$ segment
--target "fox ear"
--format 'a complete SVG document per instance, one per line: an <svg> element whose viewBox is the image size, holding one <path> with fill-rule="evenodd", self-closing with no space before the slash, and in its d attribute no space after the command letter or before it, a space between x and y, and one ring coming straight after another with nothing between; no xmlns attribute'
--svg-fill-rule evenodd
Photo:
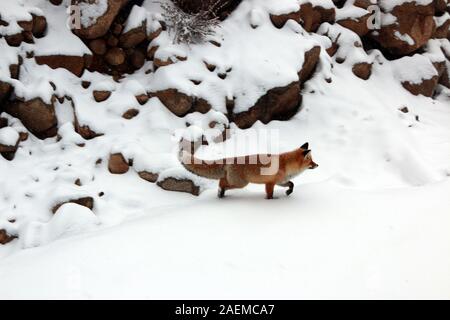
<svg viewBox="0 0 450 320"><path fill-rule="evenodd" d="M307 150L309 147L309 143L305 143L305 144L301 146L301 149Z"/></svg>
<svg viewBox="0 0 450 320"><path fill-rule="evenodd" d="M311 150L306 150L303 152L303 156L306 157L310 155L311 154Z"/></svg>

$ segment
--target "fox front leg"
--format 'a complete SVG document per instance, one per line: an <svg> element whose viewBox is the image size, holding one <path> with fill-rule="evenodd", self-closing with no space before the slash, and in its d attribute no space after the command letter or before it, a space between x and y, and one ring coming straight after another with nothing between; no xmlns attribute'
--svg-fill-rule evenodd
<svg viewBox="0 0 450 320"><path fill-rule="evenodd" d="M229 184L227 180L225 178L221 178L219 182L218 193L218 198L224 198L227 188L229 188Z"/></svg>
<svg viewBox="0 0 450 320"><path fill-rule="evenodd" d="M288 188L287 192L286 190L286 195L288 196L292 194L294 190L294 183L291 181L289 181L289 182L281 184L279 184L279 186Z"/></svg>
<svg viewBox="0 0 450 320"><path fill-rule="evenodd" d="M265 186L266 192L266 199L273 199L274 188L275 184L271 183L267 183Z"/></svg>

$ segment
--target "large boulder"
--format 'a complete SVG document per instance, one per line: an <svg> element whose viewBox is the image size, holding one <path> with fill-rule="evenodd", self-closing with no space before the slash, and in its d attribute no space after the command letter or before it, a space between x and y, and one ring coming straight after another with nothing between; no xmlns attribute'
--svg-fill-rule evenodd
<svg viewBox="0 0 450 320"><path fill-rule="evenodd" d="M439 76L440 76L435 64L425 55L414 54L416 55L401 58L391 62L395 77L397 78L404 88L414 95L423 95L428 97L432 97L437 87L439 80Z"/></svg>
<svg viewBox="0 0 450 320"><path fill-rule="evenodd" d="M94 39L99 38L103 36L107 33L111 26L114 20L119 13L121 8L129 1L127 0L107 0L107 7L105 12L101 15L97 17L93 17L90 23L88 22L79 29L74 29L73 32L80 37L84 39ZM93 0L72 0L72 5L82 5L82 8L86 8L90 5L91 6L101 6ZM82 19L83 21L83 11L86 17L87 10L83 10L81 10ZM99 8L99 10L103 8Z"/></svg>
<svg viewBox="0 0 450 320"><path fill-rule="evenodd" d="M312 75L319 60L321 48L317 46L306 52L303 65L301 69L298 73L299 77L299 81L294 82L284 87L275 88L270 90L258 100L254 106L247 111L236 114L233 113L233 101L229 101L227 106L229 119L234 122L241 128L249 128L258 120L264 123L267 123L273 120L287 120L296 114L302 102L301 91L302 86Z"/></svg>
<svg viewBox="0 0 450 320"><path fill-rule="evenodd" d="M244 129L252 126L258 119L264 123L268 123L273 120L286 120L292 117L298 110L301 104L301 95L300 93L301 89L300 82L296 81L287 86L271 89L265 95L261 97L253 107L248 110L248 111L233 115L229 115L232 121L239 127Z"/></svg>
<svg viewBox="0 0 450 320"><path fill-rule="evenodd" d="M392 54L401 56L411 54L426 44L433 35L435 31L436 26L434 18L435 10L435 6L431 0L429 4L421 5L414 1L404 1L399 5L395 6L395 2L383 2L382 9L386 11L383 15L385 21L380 30L377 30L371 33L372 38L382 47Z"/></svg>

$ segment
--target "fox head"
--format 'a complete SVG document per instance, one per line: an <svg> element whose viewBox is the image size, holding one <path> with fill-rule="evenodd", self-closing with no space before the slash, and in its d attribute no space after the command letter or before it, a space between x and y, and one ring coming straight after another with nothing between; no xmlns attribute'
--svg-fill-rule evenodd
<svg viewBox="0 0 450 320"><path fill-rule="evenodd" d="M305 143L300 149L302 150L303 160L303 167L306 169L314 169L318 167L319 165L313 161L312 156L311 150L309 150L309 143Z"/></svg>

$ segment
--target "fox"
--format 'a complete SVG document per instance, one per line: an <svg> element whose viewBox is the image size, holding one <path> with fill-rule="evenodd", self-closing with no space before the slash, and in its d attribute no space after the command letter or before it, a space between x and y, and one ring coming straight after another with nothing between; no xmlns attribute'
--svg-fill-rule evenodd
<svg viewBox="0 0 450 320"><path fill-rule="evenodd" d="M312 152L309 148L309 143L305 143L301 147L289 152L275 155L267 154L261 154L239 157L222 159L213 161L206 161L199 159L185 151L180 150L180 162L188 171L198 176L214 180L219 180L218 197L223 199L227 190L244 188L249 184L265 184L266 199L273 199L274 190L275 186L287 188L286 195L289 196L294 192L294 183L290 180L309 169L316 169L319 165L312 160Z"/></svg>

